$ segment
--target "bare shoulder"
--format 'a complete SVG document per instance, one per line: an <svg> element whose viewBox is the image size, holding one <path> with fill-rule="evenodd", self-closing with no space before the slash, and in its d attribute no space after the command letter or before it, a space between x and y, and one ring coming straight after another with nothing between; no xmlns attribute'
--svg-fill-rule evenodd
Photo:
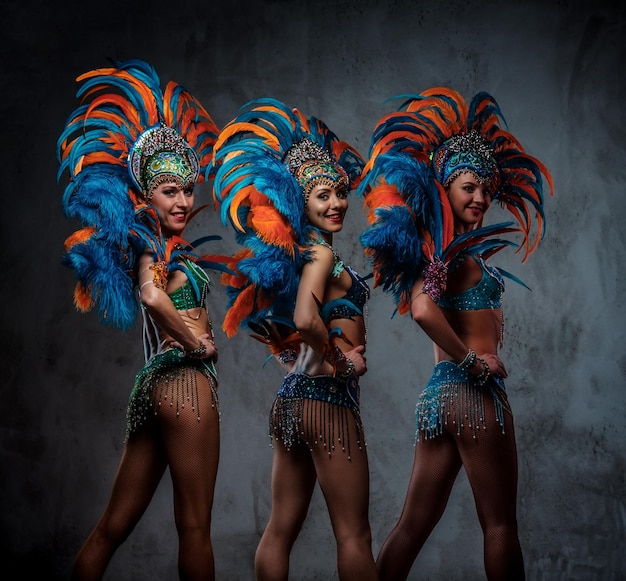
<svg viewBox="0 0 626 581"><path fill-rule="evenodd" d="M332 250L328 247L324 245L320 244L314 244L309 248L311 260L312 263L318 263L322 266L326 266L334 264L335 260L335 256Z"/></svg>

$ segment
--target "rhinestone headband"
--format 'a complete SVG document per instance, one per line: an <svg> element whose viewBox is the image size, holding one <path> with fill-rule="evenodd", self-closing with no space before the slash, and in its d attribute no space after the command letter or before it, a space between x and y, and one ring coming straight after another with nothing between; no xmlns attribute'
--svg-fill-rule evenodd
<svg viewBox="0 0 626 581"><path fill-rule="evenodd" d="M141 134L129 151L129 172L135 185L149 200L155 188L160 184L171 180L184 187L197 181L199 174L199 162L195 153L186 141L173 128L163 125L146 130Z"/></svg>
<svg viewBox="0 0 626 581"><path fill-rule="evenodd" d="M500 172L496 161L493 156L493 149L478 131L472 130L467 133L457 134L445 141L433 154L432 161L436 177L445 188L462 173L469 172L473 174L479 183L492 182L496 191L499 184Z"/></svg>
<svg viewBox="0 0 626 581"><path fill-rule="evenodd" d="M332 187L349 189L349 179L347 173L335 160L330 152L309 138L305 137L290 147L284 157L284 161L291 174L295 177L303 191L304 198L306 203L313 188L318 185L327 185Z"/></svg>

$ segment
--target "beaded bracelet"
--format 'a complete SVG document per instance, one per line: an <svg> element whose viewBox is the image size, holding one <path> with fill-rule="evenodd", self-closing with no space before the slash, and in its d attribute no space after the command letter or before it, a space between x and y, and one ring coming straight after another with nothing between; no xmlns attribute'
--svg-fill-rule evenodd
<svg viewBox="0 0 626 581"><path fill-rule="evenodd" d="M185 354L187 357L200 359L206 354L207 350L205 343L198 339L198 347L192 350L185 351Z"/></svg>
<svg viewBox="0 0 626 581"><path fill-rule="evenodd" d="M491 375L491 371L486 361L481 358L476 358L482 366L482 370L479 375L475 376L474 380L479 387L483 387Z"/></svg>
<svg viewBox="0 0 626 581"><path fill-rule="evenodd" d="M341 378L342 379L346 379L350 377L351 376L356 374L356 369L354 364L352 360L346 357L345 359L347 362L348 368L344 371L339 371L336 373L337 377Z"/></svg>
<svg viewBox="0 0 626 581"><path fill-rule="evenodd" d="M346 356L336 344L334 347L334 360L335 366L338 361L347 361L347 369L343 371L336 371L335 375L342 379L346 379L352 375L356 375L356 369L353 361Z"/></svg>
<svg viewBox="0 0 626 581"><path fill-rule="evenodd" d="M466 370L470 369L476 363L477 357L476 353L470 348L467 353L465 357L458 365L461 369Z"/></svg>

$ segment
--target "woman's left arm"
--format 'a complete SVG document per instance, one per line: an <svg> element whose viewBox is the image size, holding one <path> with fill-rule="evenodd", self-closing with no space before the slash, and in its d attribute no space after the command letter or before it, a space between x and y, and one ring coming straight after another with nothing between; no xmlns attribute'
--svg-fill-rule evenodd
<svg viewBox="0 0 626 581"><path fill-rule="evenodd" d="M192 351L198 348L201 343L205 345L207 357L216 355L216 350L209 334L206 333L196 336L182 318L166 292L154 284L154 272L150 267L155 264L151 255L147 253L140 258L139 265L139 284L141 301L159 328L169 335L186 351Z"/></svg>

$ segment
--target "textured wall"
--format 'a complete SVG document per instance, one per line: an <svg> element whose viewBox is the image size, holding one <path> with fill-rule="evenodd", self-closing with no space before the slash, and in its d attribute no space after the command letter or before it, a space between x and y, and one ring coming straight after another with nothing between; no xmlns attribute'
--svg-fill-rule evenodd
<svg viewBox="0 0 626 581"><path fill-rule="evenodd" d="M164 81L173 78L193 90L221 126L232 118L240 105L255 97L274 96L326 121L335 132L366 154L372 126L390 108L385 98L438 85L452 86L468 97L483 89L495 95L514 134L552 171L558 195L545 201L548 231L537 253L522 266L516 256L504 254L495 262L524 279L533 292L509 283L506 295L507 340L502 355L510 371L509 392L516 416L520 460L519 521L529 580L616 580L625 578L624 385L626 366L624 303L625 212L625 10L600 2L515 2L449 0L445 3L392 0L205 2L166 3L110 1L99 5L11 0L4 4L0 76L4 171L0 238L2 242L2 356L4 361L0 506L3 564L15 564L22 573L48 579L66 579L74 555L105 505L121 450L128 391L142 358L138 328L126 333L100 326L95 315L77 315L72 305L73 274L59 264L63 241L75 226L62 216L54 144L67 115L76 106L74 77L88 69L107 65L106 57L150 60ZM261 369L266 352L245 335L227 341L219 330L223 448L214 511L214 542L219 580L251 580L254 550L268 516L271 451L266 433L267 414L281 375L274 364ZM371 519L376 553L400 512L412 460L415 398L432 369L431 345L408 318L392 318L392 299L375 290L369 309L368 373L362 384L362 406L371 463ZM467 479L461 474L444 517L416 562L411 579L482 579L482 540ZM175 579L176 541L171 508L171 486L165 478L142 522L113 560L107 579ZM334 541L321 496L317 493L293 556L293 580L335 579ZM367 269L357 239L366 221L355 198L344 229L335 239L344 259L363 272ZM224 235L218 251L234 251L231 234L208 211L194 227ZM218 286L210 301L216 322L223 316L226 296Z"/></svg>

